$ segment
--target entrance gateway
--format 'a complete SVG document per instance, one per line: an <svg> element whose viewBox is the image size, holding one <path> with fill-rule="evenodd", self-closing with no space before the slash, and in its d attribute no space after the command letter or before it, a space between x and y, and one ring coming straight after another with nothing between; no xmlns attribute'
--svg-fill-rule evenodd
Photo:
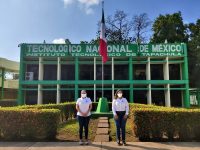
<svg viewBox="0 0 200 150"><path fill-rule="evenodd" d="M189 107L189 96L188 71L187 48L186 43L178 43L166 44L115 44L107 46L109 60L104 65L104 96L110 101L112 101L114 93L117 89L121 89L124 91L124 95L130 103L138 103L153 104L167 106L172 106ZM97 101L101 96L101 83L102 78L101 57L98 52L99 46L92 44L26 44L28 43L20 45L21 50L20 63L19 97L17 102L20 104L34 104L59 103L69 101L75 101L79 96L79 94L82 89L86 89L89 97L94 101Z"/></svg>

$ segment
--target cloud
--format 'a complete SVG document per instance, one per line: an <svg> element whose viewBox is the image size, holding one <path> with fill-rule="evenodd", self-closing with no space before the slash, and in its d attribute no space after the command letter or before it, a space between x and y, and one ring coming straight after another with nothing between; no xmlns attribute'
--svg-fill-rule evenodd
<svg viewBox="0 0 200 150"><path fill-rule="evenodd" d="M61 38L57 39L54 39L52 43L57 44L65 44L65 39Z"/></svg>
<svg viewBox="0 0 200 150"><path fill-rule="evenodd" d="M98 5L100 1L101 0L78 0L80 3L85 5L88 6Z"/></svg>
<svg viewBox="0 0 200 150"><path fill-rule="evenodd" d="M102 0L63 0L64 2L64 6L66 7L70 5L75 2L76 4L80 6L79 8L83 10L84 12L85 10L85 13L89 15L89 14L93 14L94 13L94 9L93 11L92 7L99 4Z"/></svg>
<svg viewBox="0 0 200 150"><path fill-rule="evenodd" d="M94 12L92 8L86 8L85 10L86 14L89 14L87 15L92 14L94 13Z"/></svg>
<svg viewBox="0 0 200 150"><path fill-rule="evenodd" d="M64 6L66 7L74 2L74 0L63 0L64 2Z"/></svg>

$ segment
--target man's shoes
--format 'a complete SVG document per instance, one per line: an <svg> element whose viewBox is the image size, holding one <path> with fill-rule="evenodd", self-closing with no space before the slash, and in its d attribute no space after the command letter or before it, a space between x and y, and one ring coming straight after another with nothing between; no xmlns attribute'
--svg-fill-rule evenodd
<svg viewBox="0 0 200 150"><path fill-rule="evenodd" d="M80 140L79 143L79 145L83 145L84 144L82 140Z"/></svg>

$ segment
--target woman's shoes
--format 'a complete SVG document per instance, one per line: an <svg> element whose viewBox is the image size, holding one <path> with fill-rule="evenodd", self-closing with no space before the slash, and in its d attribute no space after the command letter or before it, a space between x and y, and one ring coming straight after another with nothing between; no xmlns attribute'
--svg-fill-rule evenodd
<svg viewBox="0 0 200 150"><path fill-rule="evenodd" d="M83 145L84 144L82 140L80 140L79 143L79 145Z"/></svg>
<svg viewBox="0 0 200 150"><path fill-rule="evenodd" d="M87 139L85 142L85 145L88 145L89 143Z"/></svg>
<svg viewBox="0 0 200 150"><path fill-rule="evenodd" d="M118 146L122 145L120 142L120 140L117 140L117 142Z"/></svg>
<svg viewBox="0 0 200 150"><path fill-rule="evenodd" d="M124 145L122 146L127 146L126 141L122 141L122 143L120 143L120 140L117 140L118 147L119 146Z"/></svg>
<svg viewBox="0 0 200 150"><path fill-rule="evenodd" d="M123 141L123 145L126 146L127 146L126 141Z"/></svg>
<svg viewBox="0 0 200 150"><path fill-rule="evenodd" d="M79 143L79 145L85 145L83 144L88 145L89 145L89 143L87 139L84 143L83 140L80 140Z"/></svg>

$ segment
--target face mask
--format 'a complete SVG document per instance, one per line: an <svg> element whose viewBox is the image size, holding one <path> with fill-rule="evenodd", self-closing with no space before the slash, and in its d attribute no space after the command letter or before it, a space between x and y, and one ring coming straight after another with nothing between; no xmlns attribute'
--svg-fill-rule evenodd
<svg viewBox="0 0 200 150"><path fill-rule="evenodd" d="M84 98L86 97L86 94L81 94L81 97Z"/></svg>
<svg viewBox="0 0 200 150"><path fill-rule="evenodd" d="M120 98L122 97L122 94L120 93L116 95Z"/></svg>

